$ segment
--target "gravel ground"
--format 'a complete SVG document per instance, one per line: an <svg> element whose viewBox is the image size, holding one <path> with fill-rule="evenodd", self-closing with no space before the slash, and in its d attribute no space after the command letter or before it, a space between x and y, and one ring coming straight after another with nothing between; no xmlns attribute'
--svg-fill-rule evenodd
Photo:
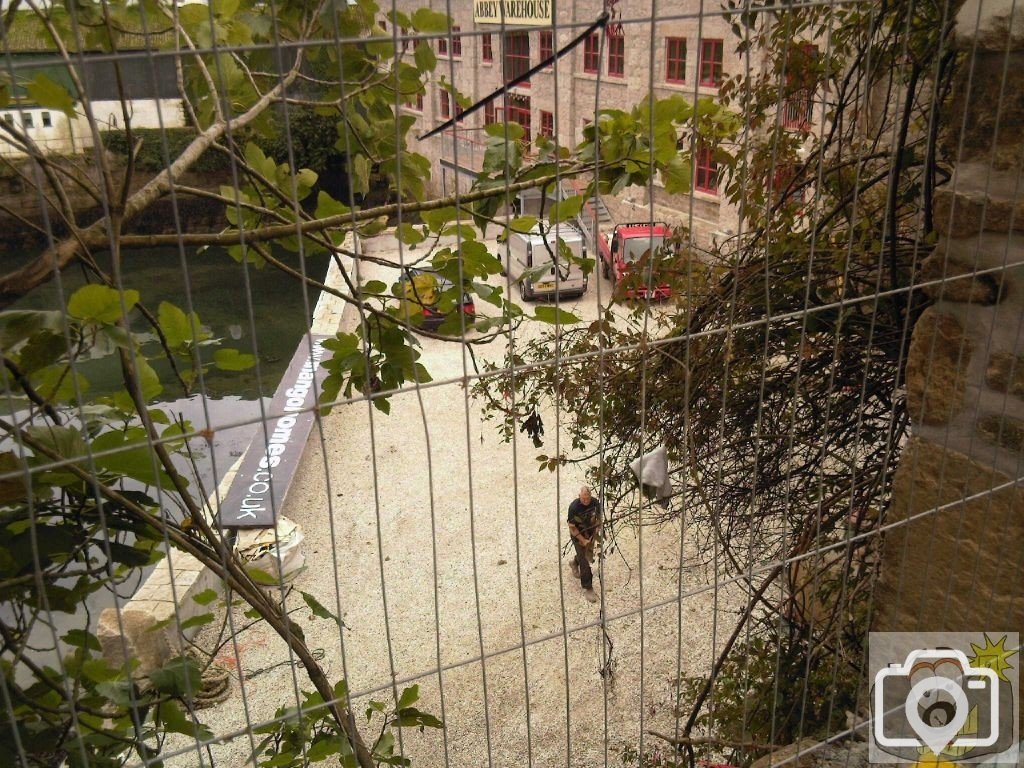
<svg viewBox="0 0 1024 768"><path fill-rule="evenodd" d="M305 529L306 568L295 584L343 616L347 628L341 637L333 622L313 618L296 591L288 598L312 648L321 649L331 679L346 676L360 713L369 699L390 700L392 680L421 685L421 708L446 720L444 731L403 730L401 747L415 766L587 766L619 764L623 744L637 745L645 728L672 732L674 680L707 672L714 647L723 644L742 595L730 589L711 591L703 568L685 567L681 579L685 600L673 599L679 590L680 525L622 535L620 551L605 561L600 583L613 651L614 675L602 679L601 606L587 603L560 550L567 541L564 513L583 479L581 469L537 473L536 454L553 451L555 414L545 414L546 446L540 452L522 435L515 445L503 443L492 423L482 423L461 377L472 368L460 345L425 339L422 359L436 381L452 382L394 396L388 417L361 403L336 408L310 440L284 513ZM243 631L217 658L236 674L231 700L200 714L219 736L238 732L295 702L297 688L312 688L288 663L284 644L264 626ZM218 765L244 765L253 744L243 735L211 749ZM587 319L597 316L596 277L574 311ZM193 750L169 761L169 765L208 765L206 755ZM684 563L696 560L688 539L683 544ZM485 358L498 359L503 350L496 345L483 351ZM715 607L726 616L715 630ZM391 282L393 274L364 274Z"/></svg>

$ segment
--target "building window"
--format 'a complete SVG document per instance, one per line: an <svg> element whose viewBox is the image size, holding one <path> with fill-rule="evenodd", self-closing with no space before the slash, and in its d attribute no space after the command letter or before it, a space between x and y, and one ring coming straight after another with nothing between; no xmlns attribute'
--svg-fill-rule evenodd
<svg viewBox="0 0 1024 768"><path fill-rule="evenodd" d="M775 168L772 178L773 203L781 205L801 204L804 200L804 189L797 181L797 167L790 164L784 164Z"/></svg>
<svg viewBox="0 0 1024 768"><path fill-rule="evenodd" d="M46 128L52 127L51 113L47 111L41 112L41 118L42 126Z"/></svg>
<svg viewBox="0 0 1024 768"><path fill-rule="evenodd" d="M452 27L451 50L451 54L453 58L461 58L462 54L461 33L461 27L457 25Z"/></svg>
<svg viewBox="0 0 1024 768"><path fill-rule="evenodd" d="M450 94L446 91L442 91L439 93L440 99L440 111L442 118L447 119L451 117L451 113Z"/></svg>
<svg viewBox="0 0 1024 768"><path fill-rule="evenodd" d="M28 112L22 112L22 123L24 129L29 130L34 128L34 124L33 115Z"/></svg>
<svg viewBox="0 0 1024 768"><path fill-rule="evenodd" d="M412 98L406 101L405 104L406 108L418 112L422 112L424 107L424 97L422 93L418 93Z"/></svg>
<svg viewBox="0 0 1024 768"><path fill-rule="evenodd" d="M703 86L717 86L721 84L723 72L723 41L719 39L710 39L701 41L701 49L699 69L699 84Z"/></svg>
<svg viewBox="0 0 1024 768"><path fill-rule="evenodd" d="M487 125L497 122L496 117L495 105L493 101L488 101L484 107L484 123Z"/></svg>
<svg viewBox="0 0 1024 768"><path fill-rule="evenodd" d="M524 135L523 140L528 143L532 141L531 124L531 107L530 98L526 96L513 95L509 95L506 104L506 117L507 121L517 123L523 127L524 131Z"/></svg>
<svg viewBox="0 0 1024 768"><path fill-rule="evenodd" d="M705 193L717 195L718 191L718 179L717 164L714 160L712 148L703 142L698 144L695 150L695 162L696 172L694 185L697 190Z"/></svg>
<svg viewBox="0 0 1024 768"><path fill-rule="evenodd" d="M816 65L818 50L815 45L810 44L793 47L786 65L787 70L785 90L782 104L783 112L782 120L784 127L802 130L808 130L812 124L815 91L817 82Z"/></svg>
<svg viewBox="0 0 1024 768"><path fill-rule="evenodd" d="M550 30L542 30L539 34L539 55L542 62L551 57L554 51L553 38L553 32ZM547 67L552 67L553 62L550 62Z"/></svg>
<svg viewBox="0 0 1024 768"><path fill-rule="evenodd" d="M624 33L620 31L615 34L610 34L607 39L608 49L608 75L616 77L624 77L624 62L625 54Z"/></svg>
<svg viewBox="0 0 1024 768"><path fill-rule="evenodd" d="M491 33L486 33L482 35L481 42L481 54L483 62L493 62L493 54L492 37Z"/></svg>
<svg viewBox="0 0 1024 768"><path fill-rule="evenodd" d="M672 83L685 83L686 53L686 38L666 38L666 81Z"/></svg>
<svg viewBox="0 0 1024 768"><path fill-rule="evenodd" d="M510 82L530 70L530 47L529 34L525 32L514 32L505 34L504 45L504 72L506 82ZM529 87L529 81L518 84L521 87Z"/></svg>
<svg viewBox="0 0 1024 768"><path fill-rule="evenodd" d="M444 56L448 56L449 51L448 44L448 39L445 37L440 37L437 41L437 54Z"/></svg>
<svg viewBox="0 0 1024 768"><path fill-rule="evenodd" d="M541 110L540 113L540 127L539 134L550 138L554 138L554 117L552 112Z"/></svg>
<svg viewBox="0 0 1024 768"><path fill-rule="evenodd" d="M583 72L597 74L600 68L600 43L598 34L595 33L588 36L584 42L583 63Z"/></svg>

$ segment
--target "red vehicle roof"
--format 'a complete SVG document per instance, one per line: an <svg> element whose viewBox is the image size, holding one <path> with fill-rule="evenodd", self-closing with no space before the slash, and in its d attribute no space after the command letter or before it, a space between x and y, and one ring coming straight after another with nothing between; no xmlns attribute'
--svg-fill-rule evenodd
<svg viewBox="0 0 1024 768"><path fill-rule="evenodd" d="M636 237L662 236L667 237L670 235L670 228L663 224L656 224L652 227L648 225L627 225L619 226L616 231L625 239Z"/></svg>

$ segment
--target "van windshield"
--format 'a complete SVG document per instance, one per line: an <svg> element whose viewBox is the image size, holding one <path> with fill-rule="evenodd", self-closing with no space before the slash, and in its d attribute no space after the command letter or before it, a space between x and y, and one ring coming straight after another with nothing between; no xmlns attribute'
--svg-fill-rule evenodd
<svg viewBox="0 0 1024 768"><path fill-rule="evenodd" d="M663 235L658 235L654 236L642 236L630 238L624 241L624 247L623 260L627 263L633 263L639 260L649 253L657 253L664 245L665 239Z"/></svg>

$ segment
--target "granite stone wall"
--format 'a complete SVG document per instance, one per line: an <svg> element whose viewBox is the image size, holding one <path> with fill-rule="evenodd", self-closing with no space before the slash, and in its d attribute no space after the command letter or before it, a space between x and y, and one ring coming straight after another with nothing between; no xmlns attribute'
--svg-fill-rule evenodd
<svg viewBox="0 0 1024 768"><path fill-rule="evenodd" d="M963 60L942 133L946 156L956 158L953 178L935 197L936 226L940 234L936 249L923 264L918 282L933 301L914 328L906 370L906 387L913 433L896 472L892 505L885 522L907 521L886 534L880 582L876 592L874 629L888 631L1024 631L1024 489L1019 482L1024 461L1024 178L1024 9L1007 0L967 0L957 18L956 44Z"/></svg>

